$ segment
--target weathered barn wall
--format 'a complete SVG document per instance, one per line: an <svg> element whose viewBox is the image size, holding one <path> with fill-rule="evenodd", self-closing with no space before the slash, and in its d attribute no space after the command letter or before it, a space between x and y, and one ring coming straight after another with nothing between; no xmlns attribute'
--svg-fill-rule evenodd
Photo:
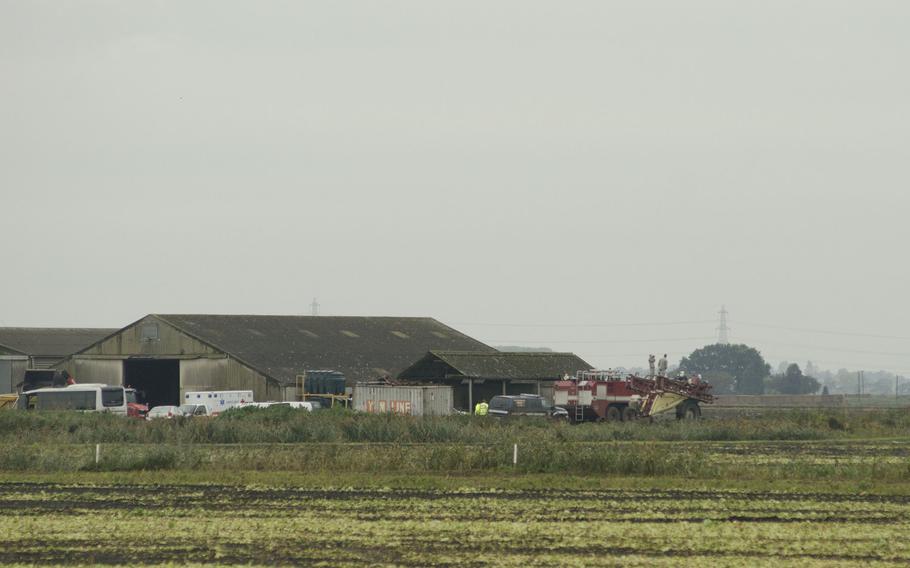
<svg viewBox="0 0 910 568"><path fill-rule="evenodd" d="M27 358L23 356L0 356L0 394L4 394L17 392L17 385L23 381L25 371L27 367Z"/></svg>
<svg viewBox="0 0 910 568"><path fill-rule="evenodd" d="M69 363L62 367L73 376L78 382L85 383L104 383L114 385L118 385L123 384L123 364L121 359L102 359L84 358L76 356Z"/></svg>
<svg viewBox="0 0 910 568"><path fill-rule="evenodd" d="M282 400L281 390L275 382L269 381L262 375L227 357L186 359L180 360L180 371L181 401L186 391L235 390L253 390L255 401L265 401Z"/></svg>
<svg viewBox="0 0 910 568"><path fill-rule="evenodd" d="M84 355L178 356L182 355L219 354L216 350L152 316L149 316L115 334L102 342L80 353ZM153 327L156 332L157 338L148 338Z"/></svg>

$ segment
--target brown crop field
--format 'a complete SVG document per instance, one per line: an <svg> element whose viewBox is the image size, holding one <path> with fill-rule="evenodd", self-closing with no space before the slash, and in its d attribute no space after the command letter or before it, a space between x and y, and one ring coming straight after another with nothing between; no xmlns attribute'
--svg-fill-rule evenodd
<svg viewBox="0 0 910 568"><path fill-rule="evenodd" d="M176 484L165 485L6 483L0 484L0 530L6 537L0 562L31 564L264 564L344 566L524 566L654 565L769 566L906 565L910 560L910 543L904 538L910 526L910 496L803 492L661 489L599 489L565 488L510 490L465 487L445 490Z"/></svg>

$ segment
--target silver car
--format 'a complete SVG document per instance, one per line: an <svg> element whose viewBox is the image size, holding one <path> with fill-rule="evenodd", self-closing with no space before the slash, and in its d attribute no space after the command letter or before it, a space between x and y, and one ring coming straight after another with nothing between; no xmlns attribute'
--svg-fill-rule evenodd
<svg viewBox="0 0 910 568"><path fill-rule="evenodd" d="M171 419L175 417L185 415L178 406L163 405L165 406L157 406L148 411L146 416L146 420L161 419Z"/></svg>
<svg viewBox="0 0 910 568"><path fill-rule="evenodd" d="M200 404L184 404L177 408L183 415L188 417L193 416L209 416L210 414L206 405Z"/></svg>

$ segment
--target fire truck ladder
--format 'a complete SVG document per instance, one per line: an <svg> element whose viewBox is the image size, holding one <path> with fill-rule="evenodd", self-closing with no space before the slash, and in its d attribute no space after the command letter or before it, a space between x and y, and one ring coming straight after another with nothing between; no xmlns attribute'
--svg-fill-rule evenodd
<svg viewBox="0 0 910 568"><path fill-rule="evenodd" d="M574 421L577 423L584 421L585 407L580 404L576 404L574 407L575 419Z"/></svg>

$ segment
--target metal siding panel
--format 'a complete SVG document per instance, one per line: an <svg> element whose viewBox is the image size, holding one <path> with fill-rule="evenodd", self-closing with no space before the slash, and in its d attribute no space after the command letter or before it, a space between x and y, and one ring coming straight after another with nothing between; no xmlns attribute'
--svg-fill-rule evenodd
<svg viewBox="0 0 910 568"><path fill-rule="evenodd" d="M72 370L67 369L75 378L77 382L86 383L102 383L114 385L119 385L123 384L123 364L121 360L113 359L85 359L75 358Z"/></svg>
<svg viewBox="0 0 910 568"><path fill-rule="evenodd" d="M18 391L18 385L24 381L25 373L28 367L28 359L20 359L12 362L11 377L13 391Z"/></svg>
<svg viewBox="0 0 910 568"><path fill-rule="evenodd" d="M409 405L411 415L419 416L428 415L450 415L452 410L453 389L449 386L398 386L354 385L353 404L354 409L363 412L372 412L377 413L384 412L401 411L405 404Z"/></svg>
<svg viewBox="0 0 910 568"><path fill-rule="evenodd" d="M549 383L550 384L542 384L540 388L540 395L546 400L554 404L554 400L555 390L553 384ZM565 402L561 403L565 405Z"/></svg>
<svg viewBox="0 0 910 568"><path fill-rule="evenodd" d="M12 373L12 361L0 358L0 394L5 394L13 392Z"/></svg>
<svg viewBox="0 0 910 568"><path fill-rule="evenodd" d="M48 369L53 368L55 363L62 359L59 357L32 357L32 368L39 369Z"/></svg>

